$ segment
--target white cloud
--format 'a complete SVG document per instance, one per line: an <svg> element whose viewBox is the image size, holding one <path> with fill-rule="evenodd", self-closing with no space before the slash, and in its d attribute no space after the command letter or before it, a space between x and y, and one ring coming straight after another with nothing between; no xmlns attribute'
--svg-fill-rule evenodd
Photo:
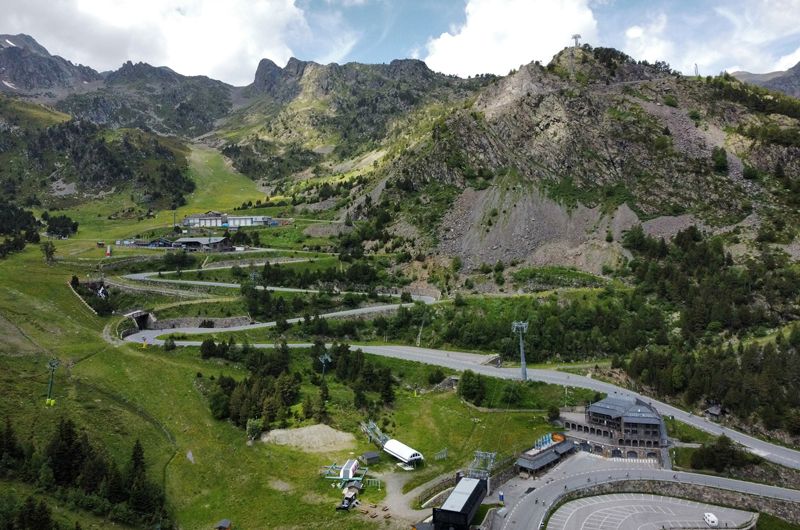
<svg viewBox="0 0 800 530"><path fill-rule="evenodd" d="M334 13L322 21L324 28L312 27L310 20L314 16L297 5L299 0L163 0L3 0L3 31L30 34L52 52L100 70L117 69L125 60L142 61L157 65L165 65L184 75L204 75L238 85L251 83L259 59L268 57L281 66L299 49L312 56L315 50L326 50L318 59L340 60L352 50L360 35L349 29L346 19ZM361 0L343 0L351 4Z"/></svg>
<svg viewBox="0 0 800 530"><path fill-rule="evenodd" d="M668 19L666 14L661 13L645 26L637 25L629 27L625 32L626 39L623 52L624 51L638 60L646 60L652 62L665 60L673 54L674 44L663 36L668 24Z"/></svg>
<svg viewBox="0 0 800 530"><path fill-rule="evenodd" d="M587 0L467 0L465 24L428 41L425 61L433 70L463 76L485 73L506 74L509 70L537 59L548 63L553 55L571 43L570 37L575 33L582 34L584 42L593 41L597 35L597 23Z"/></svg>
<svg viewBox="0 0 800 530"><path fill-rule="evenodd" d="M774 67L773 70L786 70L800 63L800 46L795 51L789 54L783 56L779 58Z"/></svg>
<svg viewBox="0 0 800 530"><path fill-rule="evenodd" d="M784 57L777 57L774 51L782 40L800 39L800 0L743 0L731 6L715 8L714 12L729 24L717 35L711 36L705 41L704 46L722 51L725 61L720 63L725 70L732 71L739 69L754 72L765 72L773 70L777 63L784 64ZM785 60L789 60L790 55Z"/></svg>

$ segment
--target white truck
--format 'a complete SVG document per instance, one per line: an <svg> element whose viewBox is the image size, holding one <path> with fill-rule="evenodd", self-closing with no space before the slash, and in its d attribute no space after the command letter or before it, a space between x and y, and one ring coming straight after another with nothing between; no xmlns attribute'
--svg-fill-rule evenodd
<svg viewBox="0 0 800 530"><path fill-rule="evenodd" d="M712 513L708 512L704 513L704 520L705 522L709 527L716 528L719 526L718 518Z"/></svg>

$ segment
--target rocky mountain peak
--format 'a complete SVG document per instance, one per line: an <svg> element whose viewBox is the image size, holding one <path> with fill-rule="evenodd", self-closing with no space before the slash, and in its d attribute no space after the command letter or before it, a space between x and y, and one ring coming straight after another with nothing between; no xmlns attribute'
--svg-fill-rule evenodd
<svg viewBox="0 0 800 530"><path fill-rule="evenodd" d="M156 67L144 62L140 62L134 63L130 61L126 61L119 69L107 75L106 80L107 84L144 82L153 83L175 83L181 76L172 70L166 67Z"/></svg>
<svg viewBox="0 0 800 530"><path fill-rule="evenodd" d="M53 56L33 38L24 34L16 35L0 35L0 90L20 94L53 89L74 87L100 79L100 75L93 69L80 65L76 65L58 56Z"/></svg>
<svg viewBox="0 0 800 530"><path fill-rule="evenodd" d="M0 49L9 48L17 48L22 50L26 50L31 53L45 57L51 57L51 54L32 37L28 35L24 34L11 35L7 34L0 34Z"/></svg>

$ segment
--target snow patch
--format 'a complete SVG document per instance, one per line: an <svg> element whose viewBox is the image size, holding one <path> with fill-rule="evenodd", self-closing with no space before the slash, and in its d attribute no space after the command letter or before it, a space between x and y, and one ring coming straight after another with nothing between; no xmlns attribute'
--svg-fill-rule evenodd
<svg viewBox="0 0 800 530"><path fill-rule="evenodd" d="M17 47L15 44L8 39L5 39L5 43L6 41L10 46Z"/></svg>
<svg viewBox="0 0 800 530"><path fill-rule="evenodd" d="M4 80L3 79L3 84L12 89L17 90L18 90L16 86L13 84Z"/></svg>

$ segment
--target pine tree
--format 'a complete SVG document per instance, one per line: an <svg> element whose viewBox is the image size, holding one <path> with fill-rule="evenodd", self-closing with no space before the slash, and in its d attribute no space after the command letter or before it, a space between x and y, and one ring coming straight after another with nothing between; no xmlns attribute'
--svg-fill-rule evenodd
<svg viewBox="0 0 800 530"><path fill-rule="evenodd" d="M107 473L104 484L100 487L101 495L109 500L113 504L117 504L122 502L126 499L127 495L124 482L122 475L116 465L111 464Z"/></svg>
<svg viewBox="0 0 800 530"><path fill-rule="evenodd" d="M365 408L367 405L367 401L366 396L363 389L363 385L359 382L353 387L354 395L353 404L354 408L359 410Z"/></svg>
<svg viewBox="0 0 800 530"><path fill-rule="evenodd" d="M55 481L59 485L70 485L74 484L84 460L85 438L79 440L76 432L74 422L62 419L59 423L57 430L46 449L45 456L49 459Z"/></svg>
<svg viewBox="0 0 800 530"><path fill-rule="evenodd" d="M35 524L37 517L37 507L35 499L31 496L28 496L18 510L16 517L16 524L15 528L19 530L36 529Z"/></svg>
<svg viewBox="0 0 800 530"><path fill-rule="evenodd" d="M0 437L0 454L8 455L11 459L18 460L23 457L23 451L21 446L18 441L16 434L11 423L10 419L6 416L5 424Z"/></svg>
<svg viewBox="0 0 800 530"><path fill-rule="evenodd" d="M380 371L381 388L380 390L381 394L381 398L386 405L390 405L394 403L395 397L391 372L388 368Z"/></svg>
<svg viewBox="0 0 800 530"><path fill-rule="evenodd" d="M303 415L304 419L309 419L313 417L314 413L314 409L312 399L310 395L306 394L303 400L302 405Z"/></svg>
<svg viewBox="0 0 800 530"><path fill-rule="evenodd" d="M125 481L130 489L138 478L144 478L145 472L145 463L144 450L139 439L136 439L135 443L132 449L131 457L126 470Z"/></svg>

